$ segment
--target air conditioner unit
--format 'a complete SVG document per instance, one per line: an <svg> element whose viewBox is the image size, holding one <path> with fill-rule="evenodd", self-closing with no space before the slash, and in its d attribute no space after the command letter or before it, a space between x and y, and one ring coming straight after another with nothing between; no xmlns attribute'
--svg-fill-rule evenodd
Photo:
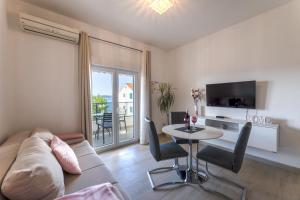
<svg viewBox="0 0 300 200"><path fill-rule="evenodd" d="M62 25L43 19L26 14L20 12L19 16L20 24L22 29L27 32L35 33L41 35L49 36L50 37L55 38L74 43L78 43L79 39L79 31L75 29Z"/></svg>

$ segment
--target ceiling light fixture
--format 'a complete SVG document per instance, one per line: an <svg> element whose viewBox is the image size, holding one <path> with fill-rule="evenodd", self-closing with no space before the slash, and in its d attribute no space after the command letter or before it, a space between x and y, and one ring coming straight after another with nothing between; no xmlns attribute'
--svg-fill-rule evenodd
<svg viewBox="0 0 300 200"><path fill-rule="evenodd" d="M169 0L153 0L151 1L150 2L150 6L152 9L160 14L162 14L166 12L168 10L173 6L173 3Z"/></svg>

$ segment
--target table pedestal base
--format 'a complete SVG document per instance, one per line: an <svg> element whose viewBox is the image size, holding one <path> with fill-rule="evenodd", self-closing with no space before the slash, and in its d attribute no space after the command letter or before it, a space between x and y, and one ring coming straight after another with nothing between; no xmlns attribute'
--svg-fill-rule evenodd
<svg viewBox="0 0 300 200"><path fill-rule="evenodd" d="M189 184L202 184L208 181L208 175L204 172L201 171L197 172L193 170L189 169L190 170L187 170L186 178L185 182Z"/></svg>

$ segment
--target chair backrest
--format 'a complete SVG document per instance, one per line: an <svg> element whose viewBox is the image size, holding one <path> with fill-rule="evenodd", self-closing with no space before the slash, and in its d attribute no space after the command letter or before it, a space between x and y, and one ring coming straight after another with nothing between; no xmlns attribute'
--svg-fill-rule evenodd
<svg viewBox="0 0 300 200"><path fill-rule="evenodd" d="M233 168L233 172L238 173L241 168L245 153L252 127L252 123L251 122L247 122L242 129L240 133L239 137L235 146L234 153Z"/></svg>
<svg viewBox="0 0 300 200"><path fill-rule="evenodd" d="M147 128L149 135L149 141L150 151L153 156L157 162L158 161L160 160L160 146L158 137L154 122L152 121L147 117L146 116L145 120L147 123Z"/></svg>
<svg viewBox="0 0 300 200"><path fill-rule="evenodd" d="M112 113L104 113L103 116L103 123L106 122L112 122Z"/></svg>
<svg viewBox="0 0 300 200"><path fill-rule="evenodd" d="M184 124L184 118L186 113L184 112L171 112L171 124Z"/></svg>

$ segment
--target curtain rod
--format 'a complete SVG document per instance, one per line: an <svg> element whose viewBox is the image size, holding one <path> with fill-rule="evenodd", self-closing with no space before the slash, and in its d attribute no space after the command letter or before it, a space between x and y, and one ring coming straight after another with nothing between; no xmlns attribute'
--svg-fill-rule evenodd
<svg viewBox="0 0 300 200"><path fill-rule="evenodd" d="M125 48L140 52L142 53L143 51L142 50L127 46L113 42L101 39L96 37L90 36L88 36L89 38L101 41L107 43L111 44Z"/></svg>

